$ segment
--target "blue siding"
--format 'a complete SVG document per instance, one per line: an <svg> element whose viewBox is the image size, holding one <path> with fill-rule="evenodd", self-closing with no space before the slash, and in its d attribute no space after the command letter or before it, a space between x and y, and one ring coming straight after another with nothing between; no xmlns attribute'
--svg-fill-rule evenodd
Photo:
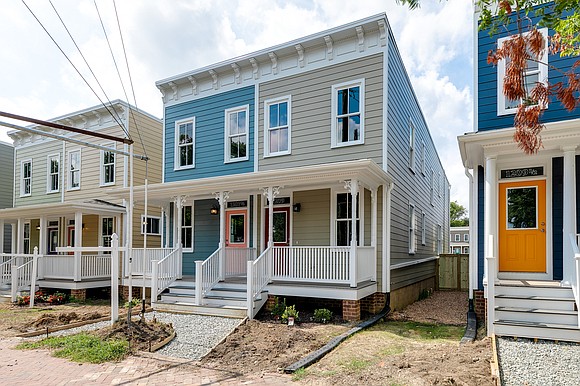
<svg viewBox="0 0 580 386"><path fill-rule="evenodd" d="M552 159L552 243L553 265L553 280L561 280L563 276L563 157L556 157Z"/></svg>
<svg viewBox="0 0 580 386"><path fill-rule="evenodd" d="M254 100L255 90L254 85L207 97L166 107L165 112L165 182L169 182L232 174L250 172L254 170L253 160L254 156L253 140L254 136ZM249 104L249 137L247 149L249 160L224 164L224 141L225 127L224 118L225 110ZM195 137L195 168L182 170L174 170L175 126L176 121L196 116Z"/></svg>
<svg viewBox="0 0 580 386"><path fill-rule="evenodd" d="M185 275L190 275L195 273L195 260L204 260L217 250L219 243L219 216L210 214L210 210L216 203L216 199L208 199L206 200L196 200L194 204L194 252L185 254L183 258L183 271Z"/></svg>
<svg viewBox="0 0 580 386"><path fill-rule="evenodd" d="M487 56L489 51L496 48L497 39L509 35L506 32L490 37L488 31L480 31L478 34L478 50L477 55L478 77L478 131L485 131L509 127L513 127L514 114L499 116L497 114L497 68L490 64L487 64ZM554 99L551 100L548 108L541 117L542 122L546 123L576 118L580 117L580 109L570 112L563 108L560 102ZM574 57L561 58L559 55L549 55L548 61L549 65L548 79L551 85L564 80L562 73L552 68L554 66L560 69L566 69L571 67L578 58ZM515 23L511 23L509 27L512 34L515 32L517 27ZM533 18L532 20L535 24L539 18ZM553 31L549 30L549 35L553 35Z"/></svg>
<svg viewBox="0 0 580 386"><path fill-rule="evenodd" d="M483 289L484 261L484 230L485 222L484 224L485 206L485 174L483 166L478 166L477 173L478 171L478 184L477 189L478 205L477 209L478 217L477 229L478 235L477 255L478 277L478 289Z"/></svg>

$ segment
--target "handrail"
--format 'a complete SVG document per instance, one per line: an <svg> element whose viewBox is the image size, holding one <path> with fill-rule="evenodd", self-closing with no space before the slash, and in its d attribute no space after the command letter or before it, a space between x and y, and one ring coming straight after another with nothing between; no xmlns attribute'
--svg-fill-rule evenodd
<svg viewBox="0 0 580 386"><path fill-rule="evenodd" d="M151 288L151 302L154 303L157 301L157 296L172 284L180 276L179 267L179 261L182 255L182 248L181 245L179 247L173 250L161 260L151 260L152 267Z"/></svg>
<svg viewBox="0 0 580 386"><path fill-rule="evenodd" d="M264 251L258 258L253 261L247 261L247 315L251 320L255 316L254 307L255 300L260 299L262 291L270 281L272 276L272 253L273 247L272 245L267 248Z"/></svg>
<svg viewBox="0 0 580 386"><path fill-rule="evenodd" d="M11 272L12 268L11 268L15 263L15 257L12 257L12 255L8 255L10 259L4 261L0 263L0 286L3 286L7 284L11 283ZM4 254L0 254L0 258L1 257L4 259L6 256Z"/></svg>
<svg viewBox="0 0 580 386"><path fill-rule="evenodd" d="M16 257L20 257L27 258L32 257L31 259L20 265L11 265L11 301L16 302L18 292L29 286L30 288L30 307L33 307L34 303L34 297L37 274L37 266L38 258L42 256L38 254L38 248L35 246L33 255L16 255Z"/></svg>
<svg viewBox="0 0 580 386"><path fill-rule="evenodd" d="M195 261L196 271L195 279L196 283L195 288L195 305L203 305L203 298L220 279L220 259L226 248L218 247L218 249L212 253L209 257L202 261Z"/></svg>
<svg viewBox="0 0 580 386"><path fill-rule="evenodd" d="M576 239L573 234L569 234L569 241L570 239L572 253L574 254L574 268L572 271L573 276L571 282L571 286L572 288L576 306L577 309L580 309L580 249L578 243L578 237L576 234ZM580 312L578 312L578 327L580 327Z"/></svg>

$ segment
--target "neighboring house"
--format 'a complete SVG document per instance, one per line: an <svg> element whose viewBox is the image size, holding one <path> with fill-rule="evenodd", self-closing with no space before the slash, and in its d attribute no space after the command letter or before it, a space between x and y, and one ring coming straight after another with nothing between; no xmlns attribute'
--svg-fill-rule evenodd
<svg viewBox="0 0 580 386"><path fill-rule="evenodd" d="M513 139L515 106L520 102L506 100L502 92L505 62L501 62L495 67L486 63L487 52L510 37L502 30L500 36L491 38L486 30L477 33L476 67L475 130L458 138L463 164L471 173L470 222L471 237L470 278L471 297L475 296L477 314L483 319L487 310L488 334L580 341L579 318L574 298L578 299L578 281L575 257L577 251L579 182L580 109L568 113L556 99L546 106L542 119L546 126L541 134L543 146L535 155L524 155ZM557 68L568 68L579 58L565 58L545 52L526 74L528 84L548 81L552 85L562 80L563 75ZM553 35L553 30L540 29L545 36ZM511 23L509 33L516 33L516 23ZM485 310L484 291L488 306Z"/></svg>
<svg viewBox="0 0 580 386"><path fill-rule="evenodd" d="M458 226L456 227L450 227L449 253L454 254L469 254L469 226Z"/></svg>
<svg viewBox="0 0 580 386"><path fill-rule="evenodd" d="M123 230L127 225L127 203L120 199L107 197L106 192L114 188L128 187L130 183L129 157L118 153L110 152L106 148L129 151L128 145L118 142L39 125L32 125L27 127L82 142L74 143L26 131L12 131L7 134L14 140L14 208L0 210L0 220L15 225L15 253L29 255L37 248L41 257L38 264L38 285L42 288L55 288L71 290L72 294L78 297L84 297L88 288L110 287L110 261L106 252L59 252L57 248L67 246L80 246L85 247L110 246L112 233L119 233L121 245L127 244L128 236ZM97 106L49 120L51 122L116 137L134 139L134 154L149 155L148 176L149 182L159 182L161 178L161 120L131 106L125 102L116 100L105 106ZM144 209L142 200L134 205L133 228L133 246L142 246L143 238L141 226ZM145 176L145 161L134 160L134 186L143 185ZM148 238L148 246L159 246L161 237L158 227L153 229L156 234ZM159 222L159 209L149 211L151 221ZM106 150L85 146L86 143L104 146Z"/></svg>
<svg viewBox="0 0 580 386"><path fill-rule="evenodd" d="M253 317L268 297L314 298L336 305L346 319L359 319L362 311L379 312L390 296L390 305L397 308L416 299L422 289L433 288L437 255L448 249L449 209L449 184L384 13L372 17L156 82L164 100L164 183L149 186L149 199L163 205L165 257L153 272L154 308L207 313L227 313ZM142 198L143 189L137 189L136 196Z"/></svg>
<svg viewBox="0 0 580 386"><path fill-rule="evenodd" d="M14 165L14 148L12 144L0 141L0 181L3 181L0 185L0 209L13 207L13 194L14 172L13 163ZM7 224L0 220L0 253L4 252L8 253L11 252L12 246L12 228L10 224Z"/></svg>

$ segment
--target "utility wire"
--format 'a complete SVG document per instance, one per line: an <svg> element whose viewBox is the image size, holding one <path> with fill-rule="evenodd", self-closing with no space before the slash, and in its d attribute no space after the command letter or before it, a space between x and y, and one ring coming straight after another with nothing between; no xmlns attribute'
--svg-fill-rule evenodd
<svg viewBox="0 0 580 386"><path fill-rule="evenodd" d="M105 108L117 123L122 127L122 126L117 120L111 112L109 108L96 92L86 79L81 73L68 56L56 41L50 33L28 5L26 4L25 0L21 0L22 2L28 10L47 34L60 51L65 57L78 74Z"/></svg>

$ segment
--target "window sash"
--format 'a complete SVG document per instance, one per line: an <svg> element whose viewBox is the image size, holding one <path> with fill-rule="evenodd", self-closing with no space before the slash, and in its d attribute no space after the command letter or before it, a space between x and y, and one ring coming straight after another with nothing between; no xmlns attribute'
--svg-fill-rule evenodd
<svg viewBox="0 0 580 386"><path fill-rule="evenodd" d="M365 90L364 79L360 79L332 86L332 100L331 147L337 147L355 145L364 143L364 106Z"/></svg>
<svg viewBox="0 0 580 386"><path fill-rule="evenodd" d="M181 221L182 219L181 230L181 238L182 246L184 250L193 250L193 210L192 206L182 206L182 214Z"/></svg>
<svg viewBox="0 0 580 386"><path fill-rule="evenodd" d="M59 192L59 185L60 159L59 161L60 156L56 155L54 156L50 156L48 160L49 164L48 166L49 170L48 184L48 192Z"/></svg>
<svg viewBox="0 0 580 386"><path fill-rule="evenodd" d="M226 162L233 161L248 160L248 151L249 115L249 107L244 107L242 108L237 108L226 111Z"/></svg>
<svg viewBox="0 0 580 386"><path fill-rule="evenodd" d="M115 154L111 151L102 151L102 185L109 184L114 184L115 180Z"/></svg>
<svg viewBox="0 0 580 386"><path fill-rule="evenodd" d="M141 217L141 224L142 224L141 228L141 232L142 234L155 235L161 235L161 219L158 217L147 216L147 221L145 221L145 217L143 214Z"/></svg>
<svg viewBox="0 0 580 386"><path fill-rule="evenodd" d="M80 188L80 152L78 149L77 151L73 151L69 153L69 189L73 189Z"/></svg>
<svg viewBox="0 0 580 386"><path fill-rule="evenodd" d="M416 223L416 216L415 209L414 205L409 205L409 211L408 226L409 231L408 235L409 239L408 242L409 250L409 254L414 254L416 251L416 235L415 231Z"/></svg>
<svg viewBox="0 0 580 386"><path fill-rule="evenodd" d="M350 193L338 193L336 203L336 223L335 227L336 231L336 246L349 246L352 238L352 197ZM356 223L357 231L357 245L360 245L360 197L357 193Z"/></svg>
<svg viewBox="0 0 580 386"><path fill-rule="evenodd" d="M264 156L270 156L290 154L291 128L291 101L290 97L285 97L274 100L264 102L265 119L264 117L265 134L264 143L265 149Z"/></svg>
<svg viewBox="0 0 580 386"><path fill-rule="evenodd" d="M194 142L195 134L194 119L182 122L176 123L176 138L177 162L178 168L193 166L194 164Z"/></svg>

